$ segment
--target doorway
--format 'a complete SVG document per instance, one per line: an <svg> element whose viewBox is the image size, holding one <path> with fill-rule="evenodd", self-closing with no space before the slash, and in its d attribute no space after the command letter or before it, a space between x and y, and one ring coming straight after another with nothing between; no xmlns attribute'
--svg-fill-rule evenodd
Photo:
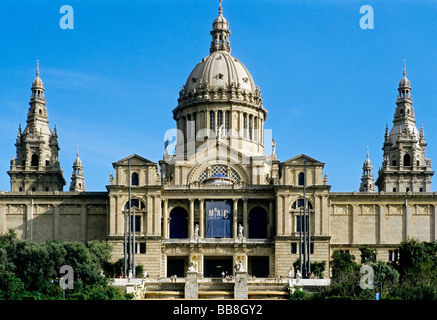
<svg viewBox="0 0 437 320"><path fill-rule="evenodd" d="M248 274L257 277L267 277L270 275L269 270L269 256L249 256L248 259Z"/></svg>
<svg viewBox="0 0 437 320"><path fill-rule="evenodd" d="M177 276L178 277L185 277L185 273L186 267L188 261L188 257L171 256L167 256L167 277Z"/></svg>
<svg viewBox="0 0 437 320"><path fill-rule="evenodd" d="M219 257L204 257L204 276L207 277L222 277L224 272L225 275L233 275L233 260L232 256L226 257L221 256Z"/></svg>

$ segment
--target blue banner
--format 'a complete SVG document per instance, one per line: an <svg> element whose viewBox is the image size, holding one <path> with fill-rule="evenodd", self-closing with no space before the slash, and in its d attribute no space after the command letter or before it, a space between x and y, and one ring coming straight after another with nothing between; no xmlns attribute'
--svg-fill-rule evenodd
<svg viewBox="0 0 437 320"><path fill-rule="evenodd" d="M231 233L232 201L228 200L211 200L205 201L206 207L206 237L212 237L227 238L231 237Z"/></svg>

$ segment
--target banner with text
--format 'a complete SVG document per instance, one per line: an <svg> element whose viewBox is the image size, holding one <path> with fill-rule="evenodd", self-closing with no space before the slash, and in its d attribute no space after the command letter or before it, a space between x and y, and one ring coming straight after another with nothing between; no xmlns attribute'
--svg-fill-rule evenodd
<svg viewBox="0 0 437 320"><path fill-rule="evenodd" d="M219 238L231 237L232 200L210 200L205 202L206 206L206 237L221 237Z"/></svg>

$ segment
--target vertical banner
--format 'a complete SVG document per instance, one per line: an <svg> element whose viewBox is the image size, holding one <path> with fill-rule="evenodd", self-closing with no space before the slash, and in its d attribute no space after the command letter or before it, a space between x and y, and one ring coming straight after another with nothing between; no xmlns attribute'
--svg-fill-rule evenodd
<svg viewBox="0 0 437 320"><path fill-rule="evenodd" d="M206 237L230 238L231 236L232 207L232 200L209 200L205 201L206 207Z"/></svg>

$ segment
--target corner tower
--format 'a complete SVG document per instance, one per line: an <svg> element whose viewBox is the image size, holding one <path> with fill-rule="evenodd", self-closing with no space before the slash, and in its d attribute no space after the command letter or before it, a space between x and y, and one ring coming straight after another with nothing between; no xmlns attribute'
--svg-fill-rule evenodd
<svg viewBox="0 0 437 320"><path fill-rule="evenodd" d="M58 155L60 149L59 147L56 126L52 132L49 126L43 83L39 75L39 65L37 62L37 68L36 77L32 84L31 91L32 91L27 118L27 125L22 133L20 125L15 145L16 147L16 158L12 159L9 173L11 184L11 192L44 191L63 191L63 187L66 183L63 176L63 172L60 167Z"/></svg>
<svg viewBox="0 0 437 320"><path fill-rule="evenodd" d="M373 167L371 162L369 158L369 151L367 147L367 154L366 159L363 164L363 171L361 179L361 182L359 190L361 192L375 192L375 187L373 173Z"/></svg>
<svg viewBox="0 0 437 320"><path fill-rule="evenodd" d="M83 172L83 167L81 159L79 157L79 147L77 150L77 155L75 160L73 164L73 171L71 179L70 189L68 189L72 192L82 192L86 191Z"/></svg>
<svg viewBox="0 0 437 320"><path fill-rule="evenodd" d="M393 126L390 132L386 129L383 147L383 162L382 167L379 171L378 178L376 183L380 191L389 192L431 192L431 179L434 173L431 169L431 160L425 157L425 148L427 144L424 135L423 127L418 131L415 124L416 123L411 93L411 87L410 82L406 76L405 62L404 64L403 77L399 84L396 105L393 122Z"/></svg>

